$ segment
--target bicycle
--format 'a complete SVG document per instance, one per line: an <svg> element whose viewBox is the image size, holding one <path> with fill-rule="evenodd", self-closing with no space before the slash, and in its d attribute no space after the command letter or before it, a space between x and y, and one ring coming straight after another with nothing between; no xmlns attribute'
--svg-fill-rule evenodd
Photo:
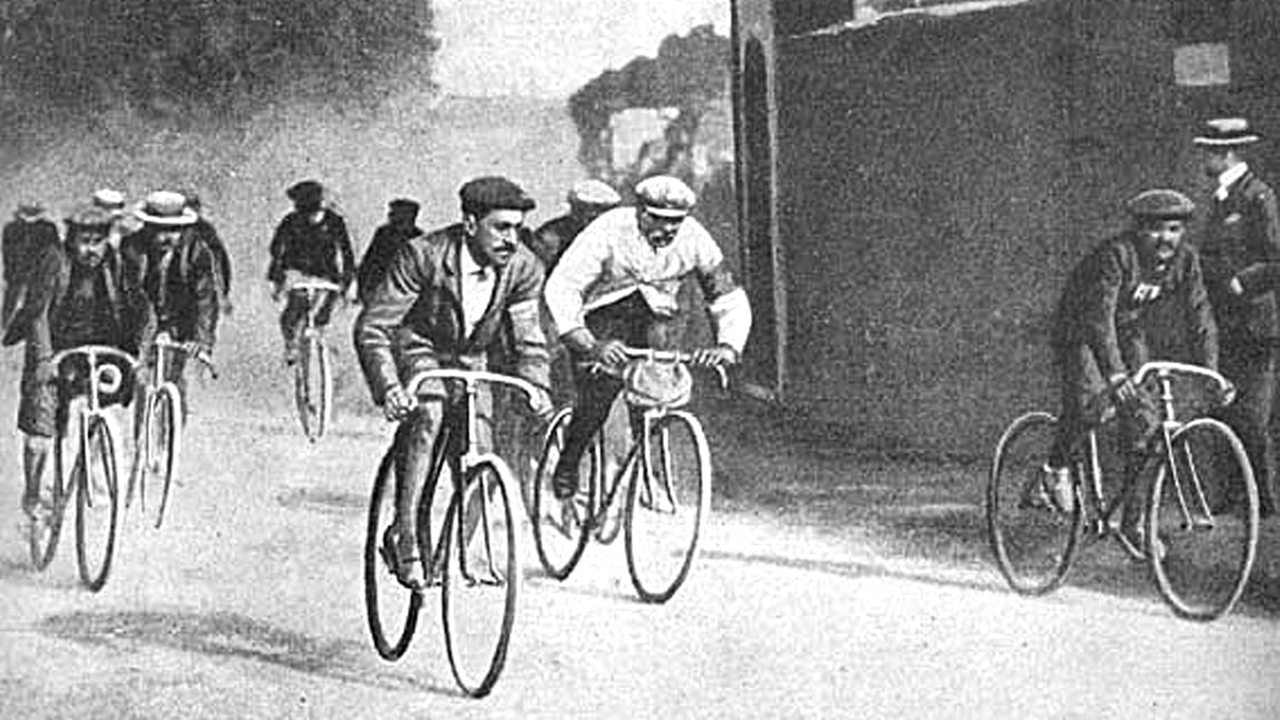
<svg viewBox="0 0 1280 720"><path fill-rule="evenodd" d="M419 549L429 587L441 585L441 610L447 655L455 681L467 695L478 698L490 693L504 666L514 622L521 569L518 542L518 512L512 509L513 477L505 461L494 453L480 452L476 444L479 422L476 399L480 383L503 384L524 392L531 401L538 389L522 379L488 372L456 369L434 369L415 374L405 389L422 400L421 385L436 379L461 384L461 393L447 401L433 446L427 479L417 511ZM380 462L370 502L364 556L366 610L369 627L376 650L383 659L395 662L407 649L416 627L424 590L402 586L394 574L392 554L385 549L394 518L395 460L400 447L394 441ZM432 517L433 497L425 488L442 488L441 474L447 465L452 480L443 519L437 523ZM383 612L384 593L405 604L401 611ZM395 614L405 617L398 631L385 625Z"/></svg>
<svg viewBox="0 0 1280 720"><path fill-rule="evenodd" d="M341 295L342 289L337 283L315 279L293 281L288 287L288 293L305 293L307 305L304 325L299 336L299 356L295 365L295 397L301 425L308 440L314 443L326 432L331 420L333 393L333 383L330 364L330 351L324 340L322 328L318 326L316 320L327 294Z"/></svg>
<svg viewBox="0 0 1280 720"><path fill-rule="evenodd" d="M104 586L110 572L116 540L118 509L117 469L112 421L101 405L101 394L119 391L125 379L118 365L99 362L103 358L116 358L135 368L138 364L134 357L116 348L96 345L84 345L57 352L50 361L61 377L62 363L70 357L84 357L87 363L87 407L81 406L76 436L78 440L77 460L70 477L63 481L63 429L54 442L52 490L52 509L46 522L33 521L29 537L30 550L36 569L43 570L54 558L66 506L73 488L76 493L76 532L77 564L82 584L95 593ZM101 548L101 553L90 553L95 548Z"/></svg>
<svg viewBox="0 0 1280 720"><path fill-rule="evenodd" d="M1154 477L1147 495L1141 547L1130 542L1111 520L1123 501L1123 492L1109 500L1103 487L1104 473L1098 430L1110 418L1101 416L1072 448L1070 497L1046 505L1028 501L1028 490L1041 480L1053 440L1057 418L1041 410L1021 415L1006 429L997 443L986 498L989 541L1001 571L1016 593L1041 596L1062 585L1085 537L1093 541L1114 537L1133 558L1146 560L1159 592L1177 616L1200 621L1212 620L1230 611L1243 592L1255 558L1259 529L1258 493L1251 466L1240 439L1225 423L1207 416L1180 422L1175 413L1173 383L1178 376L1211 381L1221 398L1229 398L1234 389L1222 375L1203 367L1172 362L1150 362L1141 367L1132 380L1138 386L1153 377L1158 385L1162 419L1153 442L1147 446L1139 477ZM1086 512L1092 522L1086 536Z"/></svg>
<svg viewBox="0 0 1280 720"><path fill-rule="evenodd" d="M162 524L180 451L184 418L184 400L178 384L168 379L168 357L174 354L185 354L202 362L215 380L218 376L214 364L202 356L191 352L188 344L176 341L165 331L155 337L156 363L142 399L141 426L137 428L134 464L126 497L126 507L131 507L136 490L145 515L148 509L147 496L147 475L154 475L160 482L159 499L151 508L154 512L153 526L158 529Z"/></svg>
<svg viewBox="0 0 1280 720"><path fill-rule="evenodd" d="M690 412L678 409L684 401L644 406L640 429L619 468L614 473L606 473L603 433L598 434L583 457L588 483L568 503L555 498L552 479L572 416L572 408L562 409L554 416L548 428L534 483L533 531L539 559L548 575L560 581L567 578L579 561L593 532L601 543L611 543L618 533L616 514L621 513L629 577L641 600L660 604L671 598L687 577L692 566L703 521L709 511L711 495L711 463L709 445L699 420ZM690 365L694 359L691 353L632 348L624 349L630 360ZM610 517L619 488L627 487L625 506ZM715 367L722 388L727 386L727 375L722 367Z"/></svg>

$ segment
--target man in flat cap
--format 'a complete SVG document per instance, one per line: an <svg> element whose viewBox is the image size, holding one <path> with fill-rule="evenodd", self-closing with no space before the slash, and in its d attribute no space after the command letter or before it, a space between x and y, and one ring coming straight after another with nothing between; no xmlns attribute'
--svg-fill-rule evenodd
<svg viewBox="0 0 1280 720"><path fill-rule="evenodd" d="M547 307L561 339L575 361L576 400L565 444L553 475L555 494L566 501L579 489L578 465L590 440L601 427L623 385L617 376L581 369L584 363L596 362L607 368L620 369L627 361L623 346L669 349L675 346L674 323L682 311L677 296L682 281L691 274L698 280L715 332L716 346L695 351L695 362L706 365L736 364L748 339L752 313L745 291L736 284L713 237L689 214L697 199L692 189L676 177L657 175L639 182L635 188L637 206L612 209L599 217L578 236L549 276L545 293ZM633 413L633 431L640 418Z"/></svg>
<svg viewBox="0 0 1280 720"><path fill-rule="evenodd" d="M135 282L138 274L108 241L115 217L111 212L88 204L75 210L66 220L66 247L50 247L33 263L28 311L30 316L17 425L24 436L24 469L26 483L22 506L34 522L44 521L52 509L52 500L44 480L53 439L66 431L67 407L71 395L85 392L83 368L54 368L50 360L57 351L85 344L109 345L136 355L146 340L152 319L149 303ZM103 398L104 404L131 402L133 386L131 368L125 367L120 392Z"/></svg>
<svg viewBox="0 0 1280 720"><path fill-rule="evenodd" d="M0 306L0 331L5 335L4 346L16 344L25 338L26 329L14 324L14 319L21 309L28 285L33 264L48 249L58 247L60 240L58 230L54 223L45 217L43 205L33 202L25 202L18 206L11 221L5 224L2 233L2 252L4 289L2 306Z"/></svg>
<svg viewBox="0 0 1280 720"><path fill-rule="evenodd" d="M150 302L156 319L156 334L165 333L173 340L188 345L190 353L209 363L215 344L220 311L217 260L196 229L198 216L188 205L187 197L178 192L161 190L150 193L133 213L143 227L123 239L122 250L140 275L139 284ZM176 383L183 392L184 413L187 409L184 373L187 356L178 355L167 366L167 379Z"/></svg>
<svg viewBox="0 0 1280 720"><path fill-rule="evenodd" d="M424 569L418 546L415 512L420 495L435 490L421 487L427 472L433 438L442 414L443 387L429 388L438 394L435 400L421 405L401 385L419 371L438 367L489 368L490 354L500 350L504 335L511 339L515 374L544 390L533 402L533 412L544 419L553 411L548 393L548 364L546 344L539 317L543 279L541 264L518 239L526 215L535 205L518 184L499 176L484 176L465 183L460 191L462 221L408 240L394 257L382 280L372 291L355 323L354 342L371 395L389 420L402 421L396 435L396 519L384 538L383 554L402 584L415 588L437 578L433 567ZM493 397L483 385L477 401L482 421L477 440L483 449L491 444L490 422Z"/></svg>
<svg viewBox="0 0 1280 720"><path fill-rule="evenodd" d="M1023 505L1070 513L1074 502L1069 471L1071 447L1088 427L1084 408L1098 395L1109 392L1119 411L1123 447L1128 449L1125 471L1127 493L1121 530L1133 553L1141 554L1142 489L1135 482L1143 444L1159 422L1150 398L1133 385L1131 375L1146 361L1158 359L1183 360L1216 369L1218 364L1218 333L1205 288L1199 255L1183 238L1195 205L1182 193L1164 188L1141 192L1125 203L1131 221L1125 230L1099 244L1074 267L1058 302L1051 345L1060 380L1061 411L1054 445L1044 472L1025 487Z"/></svg>
<svg viewBox="0 0 1280 720"><path fill-rule="evenodd" d="M286 305L280 317L280 328L284 340L286 362L292 366L299 356L298 336L311 310L306 293L290 291L295 282L319 279L333 283L341 288L341 292L327 293L314 310L316 326L323 328L328 324L332 310L340 296L345 295L355 276L355 262L349 234L344 218L325 202L323 185L311 179L292 185L285 193L295 206L278 225L270 245L271 259L267 274L275 299L287 291Z"/></svg>
<svg viewBox="0 0 1280 720"><path fill-rule="evenodd" d="M1239 395L1224 417L1243 441L1256 475L1262 517L1272 516L1278 507L1276 445L1271 426L1275 404L1277 349L1280 345L1280 313L1274 284L1252 278L1257 269L1280 261L1280 220L1275 193L1250 167L1243 157L1244 149L1260 140L1243 118L1222 118L1209 121L1194 142L1201 152L1204 172L1216 185L1203 226L1200 243L1209 294L1221 332L1223 374L1237 386Z"/></svg>
<svg viewBox="0 0 1280 720"><path fill-rule="evenodd" d="M386 223L377 228L371 241L360 262L357 274L358 296L362 303L366 302L374 289L381 281L394 256L405 242L423 234L423 230L415 224L421 205L412 199L404 198L396 198L389 202Z"/></svg>

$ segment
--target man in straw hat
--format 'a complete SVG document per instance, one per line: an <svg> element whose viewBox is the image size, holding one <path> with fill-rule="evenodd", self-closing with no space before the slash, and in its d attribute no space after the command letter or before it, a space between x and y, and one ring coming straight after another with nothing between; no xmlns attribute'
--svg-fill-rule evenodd
<svg viewBox="0 0 1280 720"><path fill-rule="evenodd" d="M149 304L134 280L137 276L111 244L108 236L116 218L108 211L90 204L76 209L66 220L66 246L47 248L32 266L28 308L30 317L17 425L24 436L25 491L22 502L23 510L36 522L44 520L53 507L43 482L53 439L66 431L66 407L72 395L85 391L84 367L52 367L51 358L57 351L85 344L109 345L137 355L152 322ZM117 393L103 398L105 404L129 403L133 395L132 368L122 367L125 379Z"/></svg>
<svg viewBox="0 0 1280 720"><path fill-rule="evenodd" d="M1087 428L1086 407L1098 394L1109 393L1119 412L1123 446L1127 449L1125 470L1126 494L1120 534L1135 555L1141 555L1142 489L1136 484L1142 447L1159 422L1151 397L1134 386L1130 375L1148 360L1190 356L1193 361L1216 370L1218 362L1218 334L1204 284L1200 260L1194 248L1184 241L1186 226L1195 209L1193 202L1179 191L1152 188L1127 200L1128 228L1098 245L1073 268L1058 303L1051 345L1060 380L1061 414L1048 464L1024 489L1022 505L1052 512L1071 512L1076 501L1069 472L1071 447ZM1168 327L1167 318L1178 318L1182 328Z"/></svg>
<svg viewBox="0 0 1280 720"><path fill-rule="evenodd" d="M8 333L15 316L21 308L33 264L46 250L58 246L59 234L55 224L43 216L44 208L37 202L24 202L19 205L12 220L4 225L2 247L4 290L2 308L0 312L0 332ZM19 327L14 330L12 343L6 340L5 345L17 344L25 335L25 329Z"/></svg>
<svg viewBox="0 0 1280 720"><path fill-rule="evenodd" d="M544 223L535 230L531 247L542 261L549 273L572 242L591 222L605 212L618 206L622 200L619 194L608 184L596 179L588 179L575 182L566 195L568 212Z"/></svg>
<svg viewBox="0 0 1280 720"><path fill-rule="evenodd" d="M1275 193L1250 167L1244 157L1245 150L1261 139L1243 118L1222 118L1209 121L1193 141L1202 154L1203 168L1216 187L1208 208L1200 243L1210 297L1222 336L1222 372L1239 388L1239 396L1223 418L1239 433L1255 470L1262 516L1274 515L1280 501L1276 485L1276 445L1271 428L1276 387L1277 349L1280 345L1280 313L1274 284L1252 280L1251 271L1266 264L1280 261L1280 220Z"/></svg>
<svg viewBox="0 0 1280 720"><path fill-rule="evenodd" d="M123 250L137 269L140 284L154 309L157 333L167 333L173 340L188 344L189 352L209 362L215 344L220 292L216 259L196 229L197 214L190 208L186 197L179 193L161 190L152 192L134 213L144 226L124 239ZM167 367L169 378L185 390L183 375L186 357L179 354Z"/></svg>

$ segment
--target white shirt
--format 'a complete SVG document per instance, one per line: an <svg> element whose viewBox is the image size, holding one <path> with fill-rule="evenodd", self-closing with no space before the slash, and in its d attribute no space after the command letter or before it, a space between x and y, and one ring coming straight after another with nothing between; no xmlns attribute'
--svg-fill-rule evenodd
<svg viewBox="0 0 1280 720"><path fill-rule="evenodd" d="M672 243L656 250L640 233L634 207L619 207L604 213L580 233L556 265L545 286L544 297L550 315L560 336L585 325L584 317L590 310L614 303L632 293L640 292L653 313L673 316L679 309L677 295L682 279L696 270L711 272L723 262L723 254L704 227L694 218L688 217L682 222Z"/></svg>
<svg viewBox="0 0 1280 720"><path fill-rule="evenodd" d="M1249 169L1247 163L1240 163L1223 172L1218 179L1218 186L1214 194L1215 199L1219 201L1223 201L1227 198L1229 188L1247 173Z"/></svg>
<svg viewBox="0 0 1280 720"><path fill-rule="evenodd" d="M461 275L461 295L465 337L469 337L476 326L490 305L496 284L496 274L491 267L480 265L473 257L469 247L464 243L459 253L459 268Z"/></svg>

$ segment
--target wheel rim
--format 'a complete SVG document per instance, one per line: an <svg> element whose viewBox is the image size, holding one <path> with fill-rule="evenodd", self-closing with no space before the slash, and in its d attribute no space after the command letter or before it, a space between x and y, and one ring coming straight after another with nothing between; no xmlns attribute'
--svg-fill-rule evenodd
<svg viewBox="0 0 1280 720"><path fill-rule="evenodd" d="M367 520L364 562L366 613L372 640L379 655L387 660L395 660L403 655L413 636L422 600L421 594L403 587L385 560L381 549L386 532L394 520L394 451L389 449L379 466L371 498Z"/></svg>
<svg viewBox="0 0 1280 720"><path fill-rule="evenodd" d="M46 477L42 479L42 483L47 483L51 490L50 497L53 504L47 515L40 521L33 522L28 532L29 548L33 564L37 570L43 570L50 564L56 552L69 494L63 471L63 463L65 438L54 437L52 456L47 465Z"/></svg>
<svg viewBox="0 0 1280 720"><path fill-rule="evenodd" d="M149 426L150 438L148 442L149 455L143 475L150 474L158 480L158 493L153 497L147 497L145 480L142 486L142 500L144 510L155 528L161 528L169 499L179 451L178 404L176 390L166 384L155 397L151 422Z"/></svg>
<svg viewBox="0 0 1280 720"><path fill-rule="evenodd" d="M542 566L550 577L560 580L567 578L581 557L588 539L588 530L585 520L589 514L587 509L594 506L594 482L582 482L591 472L589 453L584 453L584 463L580 464L580 493L567 502L556 498L552 484L552 476L562 448L571 418L571 410L565 409L558 413L549 426L533 484L532 526L537 553Z"/></svg>
<svg viewBox="0 0 1280 720"><path fill-rule="evenodd" d="M696 553L701 524L710 504L711 480L710 455L705 436L695 418L685 412L672 412L658 418L652 423L648 448L650 477L646 479L640 463L630 479L625 520L625 540L628 568L635 588L642 599L651 602L664 602L671 597L687 577Z"/></svg>
<svg viewBox="0 0 1280 720"><path fill-rule="evenodd" d="M1073 559L1078 538L1083 529L1083 508L1078 481L1073 485L1072 507L1066 513L1054 506L1028 502L1028 485L1037 482L1048 457L1054 438L1056 419L1047 413L1031 413L1016 420L1006 431L998 443L988 485L987 508L989 538L998 566L1012 588L1021 594L1038 595L1052 591L1064 581Z"/></svg>
<svg viewBox="0 0 1280 720"><path fill-rule="evenodd" d="M117 528L117 500L116 467L112 439L104 419L96 417L91 419L84 444L86 457L82 456L83 463L77 488L77 555L81 579L88 588L96 592L104 586L110 571Z"/></svg>
<svg viewBox="0 0 1280 720"><path fill-rule="evenodd" d="M325 400L323 386L324 379L323 362L318 346L318 341L314 338L309 338L304 341L296 372L296 400L301 424L308 439L315 442L322 434L324 429L322 419Z"/></svg>
<svg viewBox="0 0 1280 720"><path fill-rule="evenodd" d="M450 665L458 685L471 696L480 697L489 692L504 666L514 621L518 591L521 580L517 542L518 528L509 491L509 471L496 462L482 462L473 469L464 494L455 497L445 545L447 556L443 585L442 616Z"/></svg>
<svg viewBox="0 0 1280 720"><path fill-rule="evenodd" d="M1146 532L1155 540L1149 563L1158 588L1178 616L1195 620L1212 620L1228 612L1243 594L1255 557L1259 528L1257 487L1243 446L1236 435L1219 421L1206 418L1187 423L1172 436L1173 465L1163 463L1156 475L1150 494Z"/></svg>

